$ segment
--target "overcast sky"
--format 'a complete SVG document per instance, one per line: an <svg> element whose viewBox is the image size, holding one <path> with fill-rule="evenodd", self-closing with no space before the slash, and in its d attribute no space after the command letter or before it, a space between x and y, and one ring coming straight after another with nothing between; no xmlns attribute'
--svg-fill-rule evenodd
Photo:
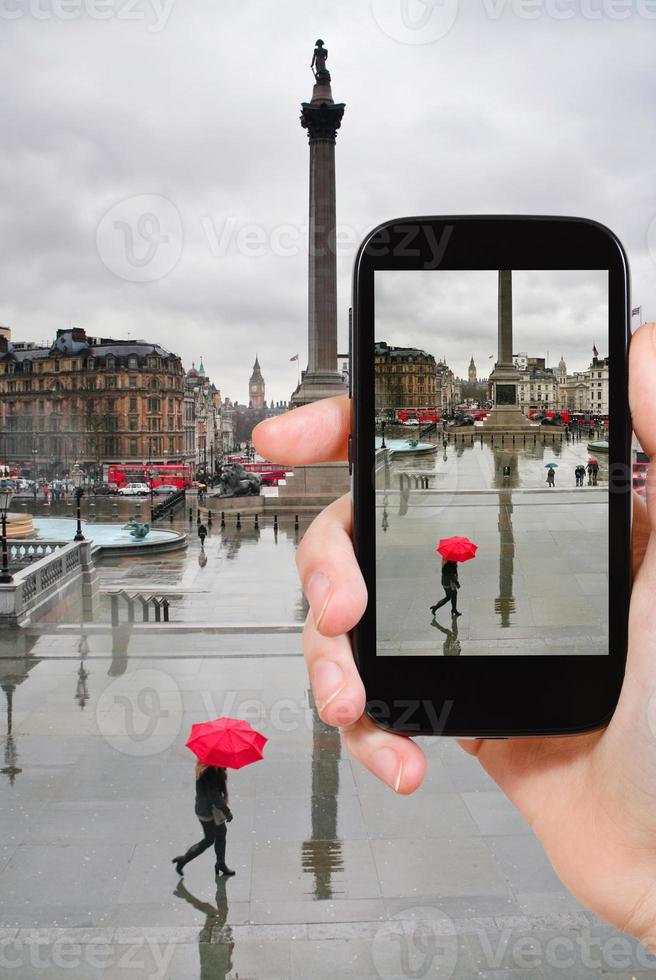
<svg viewBox="0 0 656 980"><path fill-rule="evenodd" d="M466 378L470 359L473 355L479 379L488 376L498 356L498 271L436 271L376 272L376 337L394 346L415 346L445 360L457 376ZM608 273L600 270L529 271L514 270L512 276L513 310L513 352L544 358L549 366L556 366L562 354L566 361L568 373L585 370L589 366L595 344L601 356L607 356L608 315Z"/></svg>
<svg viewBox="0 0 656 980"><path fill-rule="evenodd" d="M559 0L522 6L519 0L431 0L275 0L58 0L0 0L1 157L0 162L2 244L0 322L12 326L15 340L50 340L59 326L78 325L95 335L152 339L180 354L187 367L200 358L223 394L245 402L253 357L258 352L270 400L287 399L297 379L293 353L307 360L307 138L298 121L300 102L311 97L310 62L315 38L322 36L328 48L334 96L347 107L337 142L338 221L344 232L339 264L340 349L345 346L353 254L366 230L386 219L414 213L544 213L584 215L604 222L620 235L632 264L634 304L656 319L656 184L653 177L656 142L654 43L656 3L644 0L627 10L624 0ZM477 297L462 296L461 324L476 323Z"/></svg>

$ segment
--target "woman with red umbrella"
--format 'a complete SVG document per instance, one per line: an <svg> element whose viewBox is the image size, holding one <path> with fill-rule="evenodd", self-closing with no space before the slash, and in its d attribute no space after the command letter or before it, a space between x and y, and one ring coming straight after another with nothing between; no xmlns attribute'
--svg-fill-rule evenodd
<svg viewBox="0 0 656 980"><path fill-rule="evenodd" d="M217 877L221 874L226 876L236 874L225 863L227 822L232 821L232 814L228 806L227 767L238 769L261 759L266 737L257 732L244 720L222 717L209 722L194 724L186 744L198 758L195 769L196 779L196 793L195 812L201 823L203 831L203 839L189 848L185 854L172 859L178 873L182 876L184 866L213 845L216 857L215 872Z"/></svg>
<svg viewBox="0 0 656 980"><path fill-rule="evenodd" d="M467 538L457 536L440 540L436 550L442 557L441 583L445 593L444 598L430 607L431 612L435 617L436 610L451 601L452 618L462 615L457 609L457 591L460 587L457 562L463 562L469 560L475 556L478 547Z"/></svg>
<svg viewBox="0 0 656 980"><path fill-rule="evenodd" d="M213 845L216 857L215 876L236 874L225 863L227 824L233 817L228 805L227 773L225 768L216 766L207 765L198 760L195 765L196 785L195 811L203 830L203 839L193 845L182 855L172 859L178 873L182 876L184 866Z"/></svg>

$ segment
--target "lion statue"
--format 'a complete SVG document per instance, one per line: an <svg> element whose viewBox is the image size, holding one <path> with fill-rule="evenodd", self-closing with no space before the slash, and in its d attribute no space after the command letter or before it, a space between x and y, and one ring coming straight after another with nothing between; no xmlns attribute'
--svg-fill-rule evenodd
<svg viewBox="0 0 656 980"><path fill-rule="evenodd" d="M219 482L219 496L231 497L255 495L260 495L261 479L257 474L248 472L239 464L230 464L222 467Z"/></svg>

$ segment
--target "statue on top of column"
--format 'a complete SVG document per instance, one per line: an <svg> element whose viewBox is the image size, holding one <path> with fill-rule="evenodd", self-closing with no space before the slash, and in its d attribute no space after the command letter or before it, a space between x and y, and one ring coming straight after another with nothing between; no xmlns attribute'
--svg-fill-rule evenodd
<svg viewBox="0 0 656 980"><path fill-rule="evenodd" d="M322 39L317 39L314 51L311 65L316 81L330 81L330 74L326 66L326 62L328 55L328 50L324 47L324 43Z"/></svg>

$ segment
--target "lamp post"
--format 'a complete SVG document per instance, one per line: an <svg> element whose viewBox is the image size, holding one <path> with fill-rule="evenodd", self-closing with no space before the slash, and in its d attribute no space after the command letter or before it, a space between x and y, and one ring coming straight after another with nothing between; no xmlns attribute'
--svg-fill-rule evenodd
<svg viewBox="0 0 656 980"><path fill-rule="evenodd" d="M13 582L13 577L9 572L8 548L7 535L7 516L9 508L13 495L12 491L4 488L0 490L0 510L2 533L2 568L0 574L0 583L7 584Z"/></svg>
<svg viewBox="0 0 656 980"><path fill-rule="evenodd" d="M73 482L75 487L75 491L77 514L77 526L76 533L74 537L74 541L78 542L86 540L82 531L81 522L81 499L84 493L83 482L84 476L82 471L78 462L76 462L73 471Z"/></svg>
<svg viewBox="0 0 656 980"><path fill-rule="evenodd" d="M386 422L384 418L381 423L381 434L382 436L381 449L386 449L385 434Z"/></svg>

